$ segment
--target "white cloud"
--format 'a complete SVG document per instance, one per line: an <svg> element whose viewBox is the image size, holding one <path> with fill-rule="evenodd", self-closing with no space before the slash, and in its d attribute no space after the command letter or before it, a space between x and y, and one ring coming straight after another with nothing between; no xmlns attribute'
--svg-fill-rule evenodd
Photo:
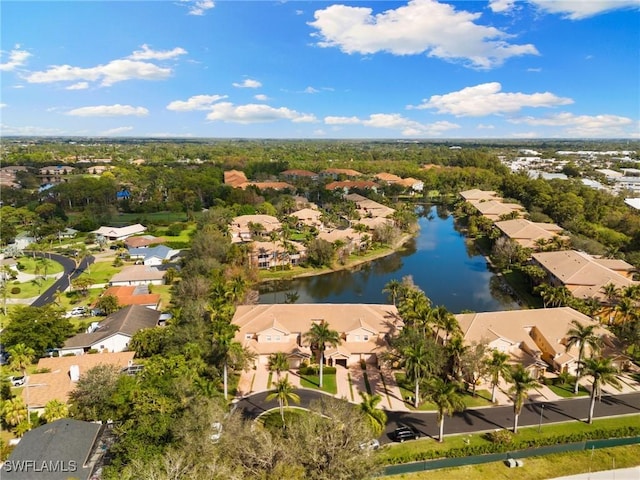
<svg viewBox="0 0 640 480"><path fill-rule="evenodd" d="M101 135L108 136L117 135L128 132L134 129L134 127L130 126L122 126L124 127L119 127L110 129L102 132Z"/></svg>
<svg viewBox="0 0 640 480"><path fill-rule="evenodd" d="M141 50L134 51L129 57L130 59L135 60L166 60L174 58L183 55L187 54L187 51L180 47L177 47L171 50L159 51L155 51L150 48L146 43L141 46Z"/></svg>
<svg viewBox="0 0 640 480"><path fill-rule="evenodd" d="M625 136L631 133L629 127L633 128L633 120L629 118L620 116L607 114L597 115L577 115L567 112L562 112L552 115L538 118L529 116L511 119L511 123L537 126L564 127L567 135L578 137L598 137Z"/></svg>
<svg viewBox="0 0 640 480"><path fill-rule="evenodd" d="M260 101L266 101L269 99L267 95L263 94L257 94L253 97L257 100Z"/></svg>
<svg viewBox="0 0 640 480"><path fill-rule="evenodd" d="M207 10L214 8L215 4L212 0L179 0L183 3L187 5L188 9L188 14L196 16L203 16Z"/></svg>
<svg viewBox="0 0 640 480"><path fill-rule="evenodd" d="M232 83L233 86L239 88L258 88L262 86L262 83L256 80L250 79L246 79L242 81L244 82L236 82Z"/></svg>
<svg viewBox="0 0 640 480"><path fill-rule="evenodd" d="M0 109L4 108L8 106L6 103L0 103Z"/></svg>
<svg viewBox="0 0 640 480"><path fill-rule="evenodd" d="M76 83L66 87L65 89L68 90L78 90L87 89L90 87L89 86L88 82L80 82Z"/></svg>
<svg viewBox="0 0 640 480"><path fill-rule="evenodd" d="M504 13L509 11L513 9L516 0L490 0L489 5L490 9L495 13Z"/></svg>
<svg viewBox="0 0 640 480"><path fill-rule="evenodd" d="M564 18L575 20L579 20L615 10L620 9L634 8L638 9L640 5L637 0L542 0L528 0L533 4L545 12L555 14L562 14Z"/></svg>
<svg viewBox="0 0 640 480"><path fill-rule="evenodd" d="M318 121L314 115L301 113L284 107L276 108L262 104L255 104L235 105L229 102L222 102L211 105L211 111L207 116L207 120L246 124L271 122L279 120L289 120L296 123L313 122Z"/></svg>
<svg viewBox="0 0 640 480"><path fill-rule="evenodd" d="M501 84L497 82L492 82L469 87L443 95L434 95L416 107L409 106L408 108L425 109L435 108L438 113L446 113L458 116L481 116L493 114L512 113L526 107L549 107L572 104L573 100L569 98L559 97L549 92L528 94L522 93L503 93Z"/></svg>
<svg viewBox="0 0 640 480"><path fill-rule="evenodd" d="M475 127L478 129L495 129L495 126L491 124L479 124Z"/></svg>
<svg viewBox="0 0 640 480"><path fill-rule="evenodd" d="M159 80L167 78L171 75L172 71L170 68L163 68L151 63L126 59L117 59L106 64L87 68L75 67L68 65L51 66L48 70L30 73L24 78L30 83L48 83L68 81L100 81L102 86L109 86L122 81L135 79L140 80Z"/></svg>
<svg viewBox="0 0 640 480"><path fill-rule="evenodd" d="M35 126L21 126L17 127L5 124L0 124L0 133L3 135L13 135L36 136L40 136L59 135L64 134L64 131L56 128L51 128Z"/></svg>
<svg viewBox="0 0 640 480"><path fill-rule="evenodd" d="M309 86L306 89L305 87L304 93L312 94L319 93L320 91L320 90L313 88L315 87Z"/></svg>
<svg viewBox="0 0 640 480"><path fill-rule="evenodd" d="M67 115L86 117L100 117L123 116L147 116L149 113L148 109L141 107L135 107L127 105L114 104L116 105L106 105L82 107L67 112Z"/></svg>
<svg viewBox="0 0 640 480"><path fill-rule="evenodd" d="M431 0L412 0L405 6L373 15L371 8L333 5L314 13L315 20L308 24L318 30L313 36L317 38L319 47L338 47L345 53L373 54L379 52L386 52L396 55L415 55L425 53L429 56L451 61L461 61L474 68L486 69L498 66L511 56L538 55L537 49L531 44L520 45L508 43L509 35L494 27L483 26L476 23L481 14L455 10L454 6Z"/></svg>
<svg viewBox="0 0 640 480"><path fill-rule="evenodd" d="M445 121L437 122L430 124L425 124L406 118L399 114L372 114L366 119L360 119L357 117L348 117L330 116L323 118L326 125L361 125L376 128L384 128L398 130L405 136L422 136L426 135L430 136L439 135L448 130L460 128L460 125Z"/></svg>
<svg viewBox="0 0 640 480"><path fill-rule="evenodd" d="M166 108L173 111L182 111L205 110L209 110L215 102L227 98L227 95L197 95L191 97L186 101L179 101L181 100L172 101Z"/></svg>
<svg viewBox="0 0 640 480"><path fill-rule="evenodd" d="M0 63L0 71L12 71L19 67L24 66L27 60L32 54L25 50L21 50L18 44L14 49L9 52L9 60L5 63ZM2 52L3 54L6 52Z"/></svg>
<svg viewBox="0 0 640 480"><path fill-rule="evenodd" d="M529 68L528 67L527 72L533 72L537 73L542 71L542 68L538 67L539 68Z"/></svg>

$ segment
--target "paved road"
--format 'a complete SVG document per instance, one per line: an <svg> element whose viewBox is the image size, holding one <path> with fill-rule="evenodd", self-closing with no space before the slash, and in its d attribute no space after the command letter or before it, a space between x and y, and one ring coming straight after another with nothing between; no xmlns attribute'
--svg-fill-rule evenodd
<svg viewBox="0 0 640 480"><path fill-rule="evenodd" d="M588 414L589 397L541 403L525 403L519 418L519 426L534 426L540 423L545 424L570 421L585 420ZM484 408L467 410L452 417L446 417L444 426L445 434L478 432L502 428L513 428L513 406L497 406ZM388 420L385 432L380 440L383 444L391 441L391 434L399 423L413 425L425 436L437 438L438 432L436 412L403 412L387 411ZM595 405L594 418L630 414L640 414L640 392L612 396L606 395ZM237 401L237 406L246 418L255 418L262 413L278 406L275 400L266 403L265 398L269 392L260 392ZM328 396L314 390L300 389L296 391L301 397L300 406L305 407L313 400L319 400Z"/></svg>
<svg viewBox="0 0 640 480"><path fill-rule="evenodd" d="M36 251L35 256L45 257L62 264L64 269L64 274L54 284L31 303L31 306L40 307L53 302L57 291L64 292L69 286L71 280L82 274L87 267L94 261L94 256L89 256L85 257L77 269L73 259L58 254L37 252Z"/></svg>

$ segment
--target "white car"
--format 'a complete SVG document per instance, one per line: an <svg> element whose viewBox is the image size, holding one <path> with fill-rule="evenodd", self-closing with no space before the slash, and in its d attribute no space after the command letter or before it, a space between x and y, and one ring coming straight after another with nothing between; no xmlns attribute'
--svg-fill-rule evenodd
<svg viewBox="0 0 640 480"><path fill-rule="evenodd" d="M66 313L65 317L67 318L84 316L87 312L87 311L86 307L81 306L79 307L74 307L73 309Z"/></svg>
<svg viewBox="0 0 640 480"><path fill-rule="evenodd" d="M24 385L25 381L25 377L23 376L16 377L14 376L10 376L9 379L10 383L14 386L12 387L16 387Z"/></svg>
<svg viewBox="0 0 640 480"><path fill-rule="evenodd" d="M362 443L359 445L360 449L367 451L376 450L380 448L380 444L378 440L376 439L372 439L372 440Z"/></svg>

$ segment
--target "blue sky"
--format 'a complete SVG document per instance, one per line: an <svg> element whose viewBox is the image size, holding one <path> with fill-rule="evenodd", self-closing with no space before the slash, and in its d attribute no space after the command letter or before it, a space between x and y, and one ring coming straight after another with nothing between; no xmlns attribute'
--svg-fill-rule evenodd
<svg viewBox="0 0 640 480"><path fill-rule="evenodd" d="M37 135L272 138L640 138L640 2L624 0L503 0L448 2L432 0L335 2L171 0L153 1L1 1L1 135Z"/></svg>

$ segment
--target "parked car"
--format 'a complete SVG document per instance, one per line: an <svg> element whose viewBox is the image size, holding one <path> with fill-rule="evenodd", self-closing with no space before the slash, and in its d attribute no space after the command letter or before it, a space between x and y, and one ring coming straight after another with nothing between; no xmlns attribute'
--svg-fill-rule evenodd
<svg viewBox="0 0 640 480"><path fill-rule="evenodd" d="M10 384L11 382L12 386L16 387L24 385L25 381L26 380L24 376L14 377L16 376L10 376L9 378Z"/></svg>
<svg viewBox="0 0 640 480"><path fill-rule="evenodd" d="M415 439L416 441L420 436L418 430L413 427L406 425L401 425L396 428L393 435L394 440L401 443L407 440Z"/></svg>
<svg viewBox="0 0 640 480"><path fill-rule="evenodd" d="M87 308L83 306L78 306L80 307L75 307L64 315L67 318L75 317L79 317L83 316L87 314Z"/></svg>

